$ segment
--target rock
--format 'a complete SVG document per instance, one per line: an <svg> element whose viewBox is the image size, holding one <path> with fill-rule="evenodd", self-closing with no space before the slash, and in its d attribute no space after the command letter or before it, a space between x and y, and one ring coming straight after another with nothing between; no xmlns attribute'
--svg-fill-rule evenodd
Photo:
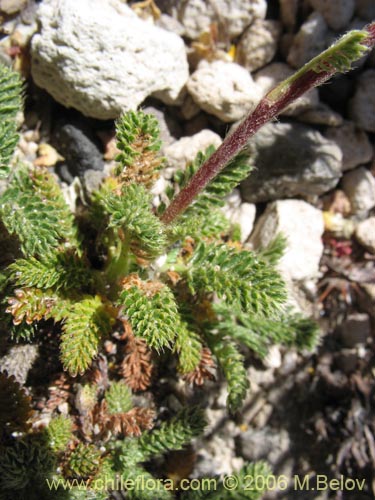
<svg viewBox="0 0 375 500"><path fill-rule="evenodd" d="M326 130L325 137L335 142L341 150L343 155L342 162L342 167L343 171L352 169L360 165L371 161L373 154L373 149L366 133L360 129L351 121L346 121L341 127L333 127Z"/></svg>
<svg viewBox="0 0 375 500"><path fill-rule="evenodd" d="M368 69L361 74L357 79L356 90L354 96L349 104L349 112L351 117L358 126L369 132L375 132L375 94L374 90L375 86L375 69Z"/></svg>
<svg viewBox="0 0 375 500"><path fill-rule="evenodd" d="M231 39L240 35L244 30L248 26L256 19L264 19L266 14L267 6L266 0L253 0L249 2L244 2L241 0L215 0L215 2L206 2L205 0L173 1L173 7L170 7L170 13L174 8L178 19L185 28L185 34L188 38L195 39L202 33L209 30L211 24L216 22L219 26L224 26L225 32Z"/></svg>
<svg viewBox="0 0 375 500"><path fill-rule="evenodd" d="M18 345L11 347L8 353L0 358L0 372L6 371L9 376L14 376L21 385L25 384L29 372L38 356L38 346L30 344Z"/></svg>
<svg viewBox="0 0 375 500"><path fill-rule="evenodd" d="M227 197L226 204L222 209L226 215L229 220L234 224L238 224L240 226L241 234L241 242L245 242L248 238L252 232L255 218L256 214L256 207L254 204L246 203L241 203L241 197L238 189L234 189L232 193Z"/></svg>
<svg viewBox="0 0 375 500"><path fill-rule="evenodd" d="M161 147L162 153L164 147L175 142L177 138L181 136L181 128L177 121L165 113L160 109L153 106L146 106L142 108L143 113L147 114L151 114L157 118L159 126L160 134L160 140L163 142Z"/></svg>
<svg viewBox="0 0 375 500"><path fill-rule="evenodd" d="M277 48L278 42L281 32L281 27L279 22L270 20L256 19L246 30L241 37L236 52L236 61L250 71L254 71L264 66L274 58Z"/></svg>
<svg viewBox="0 0 375 500"><path fill-rule="evenodd" d="M294 72L292 68L284 63L276 62L268 65L264 68L256 72L254 76L254 81L262 90L264 95L265 94L283 80L291 76ZM298 115L302 112L318 106L319 102L319 96L317 88L313 88L286 107L281 114L288 116L293 116Z"/></svg>
<svg viewBox="0 0 375 500"><path fill-rule="evenodd" d="M335 187L341 175L341 165L342 153L336 144L324 138L319 132L301 124L279 123L269 123L259 130L256 135L249 140L248 145L250 160L256 167L249 177L241 183L241 191L243 200L252 203L260 202L287 197L319 195Z"/></svg>
<svg viewBox="0 0 375 500"><path fill-rule="evenodd" d="M342 125L343 121L343 117L338 113L332 110L329 106L322 102L321 102L315 107L302 112L297 115L297 119L302 122L305 123L317 125L323 125L327 126L336 127Z"/></svg>
<svg viewBox="0 0 375 500"><path fill-rule="evenodd" d="M355 235L360 244L367 248L370 252L375 253L375 216L373 216L361 222L360 222L356 228Z"/></svg>
<svg viewBox="0 0 375 500"><path fill-rule="evenodd" d="M331 0L327 2L326 0L309 0L310 5L317 11L322 14L326 22L329 27L335 30L340 30L345 28L348 24L352 17L354 13L355 4L355 0Z"/></svg>
<svg viewBox="0 0 375 500"><path fill-rule="evenodd" d="M322 51L329 45L329 41L327 40L329 33L328 27L322 15L318 11L311 14L295 36L286 61L294 68L299 68Z"/></svg>
<svg viewBox="0 0 375 500"><path fill-rule="evenodd" d="M31 44L32 74L35 83L46 90L59 102L68 107L74 107L86 115L101 119L117 118L123 110L135 109L148 96L153 94L168 104L177 99L188 77L188 69L184 42L179 36L149 24L137 18L133 11L119 0L82 0L78 3L74 0L49 0L41 4L39 11L39 18L41 25L41 33L34 36Z"/></svg>
<svg viewBox="0 0 375 500"><path fill-rule="evenodd" d="M342 188L349 200L352 209L352 213L364 218L367 215L368 211L375 207L375 179L369 170L363 167L360 167L345 174L342 179Z"/></svg>
<svg viewBox="0 0 375 500"><path fill-rule="evenodd" d="M280 14L281 20L284 26L289 30L293 30L296 24L296 22L299 4L299 0L279 0L280 8Z"/></svg>
<svg viewBox="0 0 375 500"><path fill-rule="evenodd" d="M275 238L277 234L282 233L287 239L287 249L278 266L280 271L286 279L303 280L316 277L319 269L319 262L323 252L323 245L321 239L324 229L323 217L321 211L301 200L282 200L271 203L267 206L266 210L256 223L254 232L251 236L250 241L255 248L265 247Z"/></svg>
<svg viewBox="0 0 375 500"><path fill-rule="evenodd" d="M18 12L24 8L27 4L27 0L0 0L0 12L2 12L8 15L12 15Z"/></svg>
<svg viewBox="0 0 375 500"><path fill-rule="evenodd" d="M235 63L231 63L217 60L212 62L202 61L198 66L197 70L193 73L188 81L187 86L188 91L200 108L210 114L214 115L225 122L233 122L240 119L248 112L255 108L262 96L261 92L246 69Z"/></svg>
<svg viewBox="0 0 375 500"><path fill-rule="evenodd" d="M104 166L103 155L100 149L100 142L94 135L90 127L82 120L76 120L68 121L64 119L59 119L55 126L52 137L52 144L64 158L68 170L72 177L78 176L82 180L86 170L103 171Z"/></svg>
<svg viewBox="0 0 375 500"><path fill-rule="evenodd" d="M187 163L193 161L199 151L204 151L211 145L217 147L221 144L222 140L219 135L207 129L206 129L190 137L183 137L172 144L164 148L164 154L167 160L167 168L163 170L163 175L166 179L171 178L174 172L179 169L184 169Z"/></svg>
<svg viewBox="0 0 375 500"><path fill-rule="evenodd" d="M356 7L355 12L359 17L365 21L371 22L371 21L375 19L375 4L373 0L356 0Z"/></svg>
<svg viewBox="0 0 375 500"><path fill-rule="evenodd" d="M288 432L284 429L274 429L270 427L266 427L259 430L252 428L241 434L238 437L241 454L246 460L255 461L267 459L270 464L276 466L279 462L285 458L285 454L290 450L290 440Z"/></svg>
<svg viewBox="0 0 375 500"><path fill-rule="evenodd" d="M364 344L371 335L371 331L370 318L368 314L364 313L354 313L349 315L345 321L340 325L339 330L340 336L342 340L344 345L349 348L355 346L359 344Z"/></svg>

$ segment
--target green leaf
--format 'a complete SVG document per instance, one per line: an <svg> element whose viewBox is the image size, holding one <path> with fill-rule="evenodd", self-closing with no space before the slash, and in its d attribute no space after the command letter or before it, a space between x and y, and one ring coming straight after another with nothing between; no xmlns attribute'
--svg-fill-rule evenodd
<svg viewBox="0 0 375 500"><path fill-rule="evenodd" d="M139 280L136 286L131 286L127 289L122 291L120 297L119 304L124 306L124 312L132 327L135 336L143 338L149 346L159 351L165 348L172 348L174 342L179 328L181 328L181 321L173 293L167 286L160 283L154 286L152 282L146 282Z"/></svg>
<svg viewBox="0 0 375 500"><path fill-rule="evenodd" d="M20 241L22 250L25 256L37 256L41 257L54 252L63 245L78 248L79 243L71 212L66 204L56 180L49 172L36 169L29 172L25 169L20 169L14 177L9 187L0 198L0 214L7 229L10 234L16 234Z"/></svg>
<svg viewBox="0 0 375 500"><path fill-rule="evenodd" d="M162 454L174 450L180 450L195 437L201 435L206 425L202 409L195 407L187 407L182 410L173 418L170 421L162 423L159 429L144 432L139 439L139 446L143 456L143 460L147 460L153 456Z"/></svg>
<svg viewBox="0 0 375 500"><path fill-rule="evenodd" d="M65 370L69 371L70 375L75 376L83 373L90 365L93 359L98 354L99 345L102 338L110 332L112 320L100 298L88 296L79 302L73 303L66 313L62 328L63 332L61 336L61 359Z"/></svg>
<svg viewBox="0 0 375 500"><path fill-rule="evenodd" d="M240 304L243 310L259 314L268 315L280 309L286 298L286 292L283 280L274 268L260 258L253 252L245 250L239 251L227 245L216 245L199 242L191 258L188 262L188 268L184 275L192 294L200 292L209 293L215 293L221 298L225 298L226 302Z"/></svg>
<svg viewBox="0 0 375 500"><path fill-rule="evenodd" d="M18 141L16 118L17 113L22 109L23 100L22 95L22 83L19 74L4 65L0 64L0 179L8 176L9 172L9 163Z"/></svg>
<svg viewBox="0 0 375 500"><path fill-rule="evenodd" d="M218 335L206 335L209 347L214 355L215 355L227 381L228 385L228 392L227 405L230 412L233 413L237 411L241 406L245 398L249 385L247 373L244 364L244 357L239 352L235 344L230 339L222 337Z"/></svg>

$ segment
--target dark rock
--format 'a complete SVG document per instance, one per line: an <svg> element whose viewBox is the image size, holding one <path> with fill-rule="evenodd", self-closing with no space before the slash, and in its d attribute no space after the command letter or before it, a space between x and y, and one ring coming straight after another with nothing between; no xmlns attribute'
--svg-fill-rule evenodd
<svg viewBox="0 0 375 500"><path fill-rule="evenodd" d="M318 132L305 125L285 123L270 123L263 127L248 143L248 149L251 163L256 167L248 179L241 184L241 192L244 200L253 203L298 196L319 195L334 188L339 180L341 172L342 152L334 142L326 139Z"/></svg>
<svg viewBox="0 0 375 500"><path fill-rule="evenodd" d="M51 141L53 145L64 158L67 171L64 176L64 170L60 165L60 172L69 183L72 179L67 179L69 173L72 177L77 176L83 180L85 171L90 170L102 171L104 167L103 156L100 147L100 141L96 137L90 127L82 120L75 120L71 121L65 120L59 120L53 132Z"/></svg>

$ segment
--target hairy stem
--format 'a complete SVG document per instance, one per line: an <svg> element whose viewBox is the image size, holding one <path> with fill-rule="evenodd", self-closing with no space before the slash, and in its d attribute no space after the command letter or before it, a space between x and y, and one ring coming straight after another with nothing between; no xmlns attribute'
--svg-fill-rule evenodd
<svg viewBox="0 0 375 500"><path fill-rule="evenodd" d="M323 83L329 79L336 73L348 71L352 63L360 58L375 45L375 22L361 30L354 30L341 37L336 43L309 62L289 78L282 82L265 95L253 112L248 115L232 133L228 135L221 145L207 160L191 179L189 183L173 200L160 219L167 224L172 222L192 203L194 199L207 185L246 144L249 138L262 126L276 116L288 105L310 89Z"/></svg>

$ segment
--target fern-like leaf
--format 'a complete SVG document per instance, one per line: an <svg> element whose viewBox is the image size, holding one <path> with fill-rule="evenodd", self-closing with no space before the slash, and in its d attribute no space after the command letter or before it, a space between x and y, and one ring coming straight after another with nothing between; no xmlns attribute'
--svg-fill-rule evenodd
<svg viewBox="0 0 375 500"><path fill-rule="evenodd" d="M142 185L131 184L122 186L121 194L109 189L104 186L96 195L96 199L109 217L109 227L122 230L129 241L132 249L135 254L145 258L153 258L161 254L164 250L166 243L166 239L163 226L159 219L151 212L151 196Z"/></svg>
<svg viewBox="0 0 375 500"><path fill-rule="evenodd" d="M112 319L99 296L93 297L89 296L80 301L73 304L67 312L66 316L63 323L63 332L61 338L61 358L64 368L73 376L83 373L90 365L94 357L97 355L100 342L104 336L110 332Z"/></svg>
<svg viewBox="0 0 375 500"><path fill-rule="evenodd" d="M124 313L131 326L135 336L143 338L149 346L159 351L165 348L171 348L176 337L178 329L181 328L181 320L172 291L165 285L159 282L146 281L142 281L130 275L128 279L128 283L124 285L125 289L121 292L119 302L124 308Z"/></svg>
<svg viewBox="0 0 375 500"><path fill-rule="evenodd" d="M304 317L298 313L287 312L271 317L261 317L251 314L244 313L238 308L230 308L224 304L216 304L213 306L220 319L213 326L214 329L219 331L222 335L227 335L251 349L262 358L267 354L268 350L273 344L277 343L289 346L294 346L300 349L306 348L311 350L316 344L318 339L318 326L313 320Z"/></svg>
<svg viewBox="0 0 375 500"><path fill-rule="evenodd" d="M143 460L147 460L153 456L162 454L172 450L180 450L194 438L200 435L206 426L206 422L202 410L196 407L187 407L180 411L171 421L162 423L161 428L143 433L139 440L139 447L143 456Z"/></svg>
<svg viewBox="0 0 375 500"><path fill-rule="evenodd" d="M161 146L161 142L159 138L159 128L157 120L153 115L146 114L141 111L131 111L121 116L116 125L117 148L121 151L115 159L120 163L115 172L119 179L126 184L134 183L137 184L143 184L148 188L154 183L158 176L158 172L163 164L164 159L157 154Z"/></svg>
<svg viewBox="0 0 375 500"><path fill-rule="evenodd" d="M262 260L254 253L246 250L240 251L226 245L217 245L200 242L197 246L192 257L188 263L188 269L184 276L192 293L202 292L207 293L215 293L220 297L224 297L228 303L239 303L244 310L266 315L278 310L285 301L286 297L284 282L275 269Z"/></svg>
<svg viewBox="0 0 375 500"><path fill-rule="evenodd" d="M212 352L216 357L228 384L228 392L227 405L230 412L233 413L237 411L241 406L244 400L249 387L249 383L245 367L244 366L244 358L235 345L230 339L225 338L221 338L217 335L208 335L207 338L209 346Z"/></svg>
<svg viewBox="0 0 375 500"><path fill-rule="evenodd" d="M22 106L22 84L19 75L4 65L0 64L0 179L6 177L9 173L9 163L15 149L18 139L16 120L17 112L21 110Z"/></svg>
<svg viewBox="0 0 375 500"><path fill-rule="evenodd" d="M202 344L198 335L190 329L183 322L182 326L178 330L174 350L178 354L179 362L178 368L180 373L185 374L193 371L197 367L201 360Z"/></svg>
<svg viewBox="0 0 375 500"><path fill-rule="evenodd" d="M10 234L16 234L20 241L22 250L25 256L38 256L42 257L57 250L61 245L77 247L78 243L72 215L64 200L56 181L51 174L37 169L31 172L22 169L17 172L9 187L0 198L0 214L7 229Z"/></svg>
<svg viewBox="0 0 375 500"><path fill-rule="evenodd" d="M54 288L55 291L87 288L92 285L93 277L82 261L76 255L69 253L59 253L45 256L43 259L38 259L32 256L27 259L18 259L7 268L10 273L10 279L14 282L16 286L35 287L42 289Z"/></svg>
<svg viewBox="0 0 375 500"><path fill-rule="evenodd" d="M124 413L128 412L133 407L132 400L131 401L132 396L130 388L122 381L112 382L109 388L105 394L105 401L106 401L109 414Z"/></svg>

